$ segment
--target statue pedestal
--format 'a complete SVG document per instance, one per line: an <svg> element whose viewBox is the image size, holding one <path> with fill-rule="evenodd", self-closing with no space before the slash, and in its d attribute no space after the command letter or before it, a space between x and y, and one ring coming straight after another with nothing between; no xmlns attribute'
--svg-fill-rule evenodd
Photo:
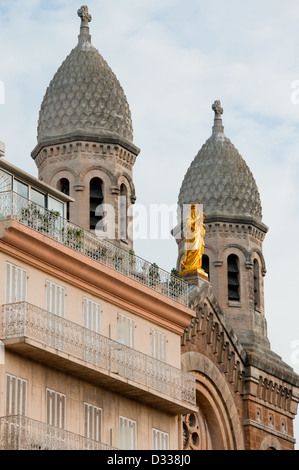
<svg viewBox="0 0 299 470"><path fill-rule="evenodd" d="M202 281L209 282L209 278L207 273L204 272L206 271L200 270L196 270L198 271L193 271L187 272L189 271L183 271L179 273L180 278L186 282L190 285L198 285L202 283Z"/></svg>

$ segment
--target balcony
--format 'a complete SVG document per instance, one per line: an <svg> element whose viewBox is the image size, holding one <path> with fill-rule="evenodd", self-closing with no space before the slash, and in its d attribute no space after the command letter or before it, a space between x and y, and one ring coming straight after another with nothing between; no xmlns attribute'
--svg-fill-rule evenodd
<svg viewBox="0 0 299 470"><path fill-rule="evenodd" d="M70 432L24 416L18 415L10 416L0 417L0 450L117 450L111 446L84 437Z"/></svg>
<svg viewBox="0 0 299 470"><path fill-rule="evenodd" d="M180 414L196 410L195 379L193 375L160 361L63 318L48 312L26 302L2 305L1 337L6 349L20 353L54 367L71 372L76 375L92 381L118 393L124 394L171 413Z"/></svg>
<svg viewBox="0 0 299 470"><path fill-rule="evenodd" d="M188 284L177 277L170 274L157 266L135 255L133 252L124 250L84 229L71 223L62 217L57 212L50 211L11 191L0 192L0 220L13 219L52 239L105 265L152 289L185 306L188 306Z"/></svg>

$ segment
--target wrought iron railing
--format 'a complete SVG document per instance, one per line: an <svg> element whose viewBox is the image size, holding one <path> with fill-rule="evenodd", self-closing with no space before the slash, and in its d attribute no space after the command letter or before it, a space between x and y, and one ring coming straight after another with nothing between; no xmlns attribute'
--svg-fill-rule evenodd
<svg viewBox="0 0 299 470"><path fill-rule="evenodd" d="M127 251L120 248L107 240L98 237L94 234L72 223L61 217L59 213L50 211L11 191L0 193L0 219L12 218L29 227L105 265L118 271L127 276L184 305L188 306L188 284L177 277L158 267L155 263L151 263L137 256L131 251Z"/></svg>
<svg viewBox="0 0 299 470"><path fill-rule="evenodd" d="M189 405L195 405L196 401L195 392L195 379L193 375L179 369L102 335L26 302L2 305L1 339L25 337L38 341L42 348L48 346L100 368L141 384Z"/></svg>
<svg viewBox="0 0 299 470"><path fill-rule="evenodd" d="M62 429L30 418L20 415L7 416L0 417L0 450L118 450L111 446Z"/></svg>

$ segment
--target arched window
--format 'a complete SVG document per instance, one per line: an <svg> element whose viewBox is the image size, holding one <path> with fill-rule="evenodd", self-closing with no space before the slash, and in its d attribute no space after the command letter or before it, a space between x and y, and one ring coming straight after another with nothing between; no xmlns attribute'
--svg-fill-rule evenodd
<svg viewBox="0 0 299 470"><path fill-rule="evenodd" d="M259 264L257 259L255 259L254 262L253 270L254 280L254 300L255 308L259 309L260 307L260 281L259 268Z"/></svg>
<svg viewBox="0 0 299 470"><path fill-rule="evenodd" d="M239 271L239 260L237 256L233 254L228 256L227 262L227 266L228 288L228 300L237 301L241 300L240 299L240 294Z"/></svg>
<svg viewBox="0 0 299 470"><path fill-rule="evenodd" d="M63 193L69 196L70 194L70 184L68 179L67 178L63 178L59 180L57 184L57 189ZM68 221L70 218L70 211L69 202L67 202L67 213L66 215Z"/></svg>
<svg viewBox="0 0 299 470"><path fill-rule="evenodd" d="M103 217L103 215L99 209L99 205L103 204L103 183L101 179L97 177L94 178L90 180L90 229L93 230L95 229L97 224ZM96 215L96 211L101 213L101 215Z"/></svg>
<svg viewBox="0 0 299 470"><path fill-rule="evenodd" d="M202 268L206 273L209 277L209 259L208 255L205 255L205 253L202 257Z"/></svg>
<svg viewBox="0 0 299 470"><path fill-rule="evenodd" d="M120 188L119 209L119 238L123 240L127 240L127 189L126 187L123 183Z"/></svg>

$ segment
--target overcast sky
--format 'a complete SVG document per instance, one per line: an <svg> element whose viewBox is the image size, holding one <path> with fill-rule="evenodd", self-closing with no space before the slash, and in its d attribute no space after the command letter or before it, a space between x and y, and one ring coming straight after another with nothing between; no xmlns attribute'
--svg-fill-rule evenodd
<svg viewBox="0 0 299 470"><path fill-rule="evenodd" d="M253 0L249 2L214 0L89 0L88 5L93 19L90 25L93 44L104 57L120 81L130 105L134 130L134 142L141 150L134 168L134 178L138 204L176 204L183 177L196 154L210 136L213 123L212 103L219 98L224 109L223 120L226 135L238 149L253 173L260 191L263 209L263 222L270 228L263 246L268 271L265 280L265 300L269 339L273 350L299 372L299 317L297 303L299 252L298 248L299 150L299 1L292 0ZM39 109L45 91L56 70L77 42L80 22L76 12L82 4L77 1L43 0L0 0L0 103L4 85L6 102L0 105L0 140L5 142L7 160L36 176L37 172L30 154L36 144L36 132ZM177 251L175 242L170 237L166 240L136 240L135 253L170 271L176 264ZM299 419L297 417L295 434L299 440Z"/></svg>

